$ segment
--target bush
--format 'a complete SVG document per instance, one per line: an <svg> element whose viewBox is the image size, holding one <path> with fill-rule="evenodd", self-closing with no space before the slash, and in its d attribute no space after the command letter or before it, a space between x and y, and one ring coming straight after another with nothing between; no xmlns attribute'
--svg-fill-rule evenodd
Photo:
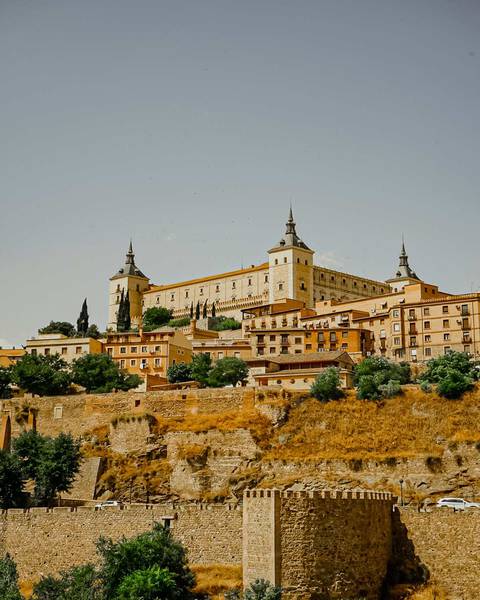
<svg viewBox="0 0 480 600"><path fill-rule="evenodd" d="M15 563L8 554L5 557L0 559L0 598L3 600L22 600L22 596L20 593L18 585L18 575Z"/></svg>
<svg viewBox="0 0 480 600"><path fill-rule="evenodd" d="M208 379L210 371L212 367L212 363L210 355L205 353L201 353L193 356L191 364L191 373L192 379L196 381L203 386L208 385Z"/></svg>
<svg viewBox="0 0 480 600"><path fill-rule="evenodd" d="M438 383L443 379L453 370L463 374L474 379L478 378L478 373L477 364L471 361L469 357L465 353L459 352L451 352L428 361L426 370L419 376L419 381L426 381L430 383Z"/></svg>
<svg viewBox="0 0 480 600"><path fill-rule="evenodd" d="M138 375L130 374L121 370L116 362L108 354L87 354L74 361L72 368L72 374L74 383L80 385L86 389L87 393L107 393L116 390L126 391L139 386L142 380Z"/></svg>
<svg viewBox="0 0 480 600"><path fill-rule="evenodd" d="M143 570L138 570L126 576L121 583L118 589L116 600L169 600L177 598L175 579L168 569L162 568L157 565L155 565Z"/></svg>
<svg viewBox="0 0 480 600"><path fill-rule="evenodd" d="M399 381L395 380L390 380L385 384L378 385L381 397L385 398L389 398L403 394L402 393L402 389Z"/></svg>
<svg viewBox="0 0 480 600"><path fill-rule="evenodd" d="M74 337L76 334L76 330L73 324L66 322L59 322L51 321L48 325L38 330L38 334L48 334L59 333L64 335L68 337Z"/></svg>
<svg viewBox="0 0 480 600"><path fill-rule="evenodd" d="M177 383L181 382L192 381L192 369L190 364L185 363L181 362L176 364L171 365L167 370L167 378L169 383Z"/></svg>
<svg viewBox="0 0 480 600"><path fill-rule="evenodd" d="M258 579L250 585L243 593L239 589L226 592L224 595L225 600L249 600L281 600L282 593L281 588L272 585L268 582L262 579Z"/></svg>
<svg viewBox="0 0 480 600"><path fill-rule="evenodd" d="M340 381L338 369L334 367L331 367L326 369L318 375L310 390L311 394L318 400L322 402L338 399L344 397L344 393L340 386Z"/></svg>
<svg viewBox="0 0 480 600"><path fill-rule="evenodd" d="M432 389L432 385L427 381L421 381L420 385L420 389L425 393L431 393Z"/></svg>
<svg viewBox="0 0 480 600"><path fill-rule="evenodd" d="M210 329L216 331L232 330L236 330L241 329L241 323L236 320L236 319L223 316L213 318L214 322L210 325Z"/></svg>
<svg viewBox="0 0 480 600"><path fill-rule="evenodd" d="M130 539L122 538L118 543L101 537L97 544L97 550L101 557L100 576L103 586L104 600L117 600L120 587L125 578L135 572L148 570L155 566L170 571L175 583L175 589L170 597L175 600L193 600L194 596L192 590L195 583L195 578L192 572L188 567L185 549L171 537L170 533L157 523L151 531ZM142 576L143 581L146 576Z"/></svg>
<svg viewBox="0 0 480 600"><path fill-rule="evenodd" d="M374 376L372 375L364 375L359 378L357 386L357 397L360 399L378 400L381 396L381 392Z"/></svg>
<svg viewBox="0 0 480 600"><path fill-rule="evenodd" d="M184 317L186 318L174 319L169 321L168 324L170 327L179 328L188 326L190 323L190 318L188 317Z"/></svg>
<svg viewBox="0 0 480 600"><path fill-rule="evenodd" d="M437 391L439 395L449 399L459 399L465 392L470 390L474 387L472 378L454 369L449 369L444 375L437 385Z"/></svg>
<svg viewBox="0 0 480 600"><path fill-rule="evenodd" d="M50 576L42 577L42 579L34 585L33 592L31 600L102 600L100 583L95 569L91 564L78 566L66 571L61 572L58 577Z"/></svg>

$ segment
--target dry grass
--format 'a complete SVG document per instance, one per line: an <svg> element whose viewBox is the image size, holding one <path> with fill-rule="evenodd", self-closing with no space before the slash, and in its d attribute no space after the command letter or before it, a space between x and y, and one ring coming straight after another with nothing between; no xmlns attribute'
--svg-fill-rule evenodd
<svg viewBox="0 0 480 600"><path fill-rule="evenodd" d="M444 590L437 585L433 583L434 584L428 584L420 589L412 593L412 595L408 596L408 600L449 600Z"/></svg>
<svg viewBox="0 0 480 600"><path fill-rule="evenodd" d="M266 460L278 459L303 461L336 459L385 461L422 456L434 458L442 455L444 442L479 443L480 433L477 425L480 421L480 394L478 390L465 395L461 400L453 401L442 399L433 394L426 394L416 389L408 389L405 394L379 403L357 400L351 392L345 399L324 404L311 399L290 410L287 422L277 429L272 440L272 447L263 455Z"/></svg>
<svg viewBox="0 0 480 600"><path fill-rule="evenodd" d="M197 579L197 584L194 590L200 594L209 594L212 600L223 600L223 596L224 592L242 586L242 570L240 566L218 565L214 565L202 566L198 565L192 567Z"/></svg>
<svg viewBox="0 0 480 600"><path fill-rule="evenodd" d="M260 442L264 442L269 439L272 427L269 419L255 410L251 409L242 409L244 410L227 411L222 413L210 414L202 414L186 415L185 417L171 418L164 418L156 416L157 423L155 427L155 431L158 435L173 431L192 432L197 433L215 430L223 432L228 431L233 431L237 429L248 429L254 438Z"/></svg>
<svg viewBox="0 0 480 600"><path fill-rule="evenodd" d="M20 580L19 583L20 592L25 599L27 599L31 597L33 590L33 586L36 582L33 580Z"/></svg>
<svg viewBox="0 0 480 600"><path fill-rule="evenodd" d="M197 459L204 456L207 452L209 447L204 445L194 444L184 444L177 447L177 458L189 461Z"/></svg>

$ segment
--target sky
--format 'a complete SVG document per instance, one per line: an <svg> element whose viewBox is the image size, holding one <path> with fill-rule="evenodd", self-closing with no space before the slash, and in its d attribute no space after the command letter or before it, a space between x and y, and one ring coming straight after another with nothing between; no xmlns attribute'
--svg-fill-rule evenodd
<svg viewBox="0 0 480 600"><path fill-rule="evenodd" d="M291 201L299 234L316 253L315 264L381 280L395 274L403 232L411 265L422 278L453 294L480 290L479 236L480 206L480 1L476 0L171 0L0 0L0 345L20 344L51 320L77 321L83 299L87 296L91 322L106 327L109 279L122 264L131 237L138 267L158 285L265 262L267 250L281 238Z"/></svg>

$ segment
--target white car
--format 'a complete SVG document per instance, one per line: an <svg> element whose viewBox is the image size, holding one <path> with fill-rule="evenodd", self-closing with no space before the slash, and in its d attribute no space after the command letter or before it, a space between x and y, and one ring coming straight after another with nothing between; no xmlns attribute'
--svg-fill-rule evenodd
<svg viewBox="0 0 480 600"><path fill-rule="evenodd" d="M466 510L471 508L475 508L480 509L480 503L476 502L470 502L465 500L461 498L443 498L437 501L436 507L441 508L451 508L455 510L461 511Z"/></svg>
<svg viewBox="0 0 480 600"><path fill-rule="evenodd" d="M118 507L122 506L122 502L114 500L109 500L105 501L95 505L95 508L100 509L111 507Z"/></svg>

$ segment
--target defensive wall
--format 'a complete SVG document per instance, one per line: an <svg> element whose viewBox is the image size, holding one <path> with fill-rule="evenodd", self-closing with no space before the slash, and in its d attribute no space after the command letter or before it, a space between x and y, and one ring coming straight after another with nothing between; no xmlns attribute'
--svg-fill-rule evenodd
<svg viewBox="0 0 480 600"><path fill-rule="evenodd" d="M346 600L361 598L378 600L391 555L393 498L389 493L371 492L287 491L254 489L245 491L243 518L243 575L245 586L258 578L266 579L282 587L285 600L321 599L337 597Z"/></svg>
<svg viewBox="0 0 480 600"><path fill-rule="evenodd" d="M217 388L215 389L196 389L143 392L124 392L105 394L86 394L46 397L23 397L0 401L0 413L10 413L12 428L12 437L17 436L26 424L25 416L29 409L34 409L36 416L36 425L38 432L47 435L57 435L61 432L71 432L77 436L110 424L112 420L122 414L151 413L165 418L180 417L190 414L212 414L267 405L269 400L276 400L284 396L283 390L269 390L254 388Z"/></svg>
<svg viewBox="0 0 480 600"><path fill-rule="evenodd" d="M34 579L43 574L57 573L72 566L88 562L96 562L95 543L100 535L117 540L123 536L131 537L152 529L154 522L167 523L175 537L184 544L188 551L190 561L194 564L240 564L242 555L242 510L237 504L179 504L138 505L115 507L99 510L92 506L21 509L11 509L0 514L0 554L8 552L16 561L21 579Z"/></svg>
<svg viewBox="0 0 480 600"><path fill-rule="evenodd" d="M419 513L413 510L401 509L401 521L406 527L408 538L412 541L417 555L430 571L431 577L445 590L448 600L478 600L480 593L480 510L474 509L464 512L454 512L449 509L439 509L428 512Z"/></svg>

